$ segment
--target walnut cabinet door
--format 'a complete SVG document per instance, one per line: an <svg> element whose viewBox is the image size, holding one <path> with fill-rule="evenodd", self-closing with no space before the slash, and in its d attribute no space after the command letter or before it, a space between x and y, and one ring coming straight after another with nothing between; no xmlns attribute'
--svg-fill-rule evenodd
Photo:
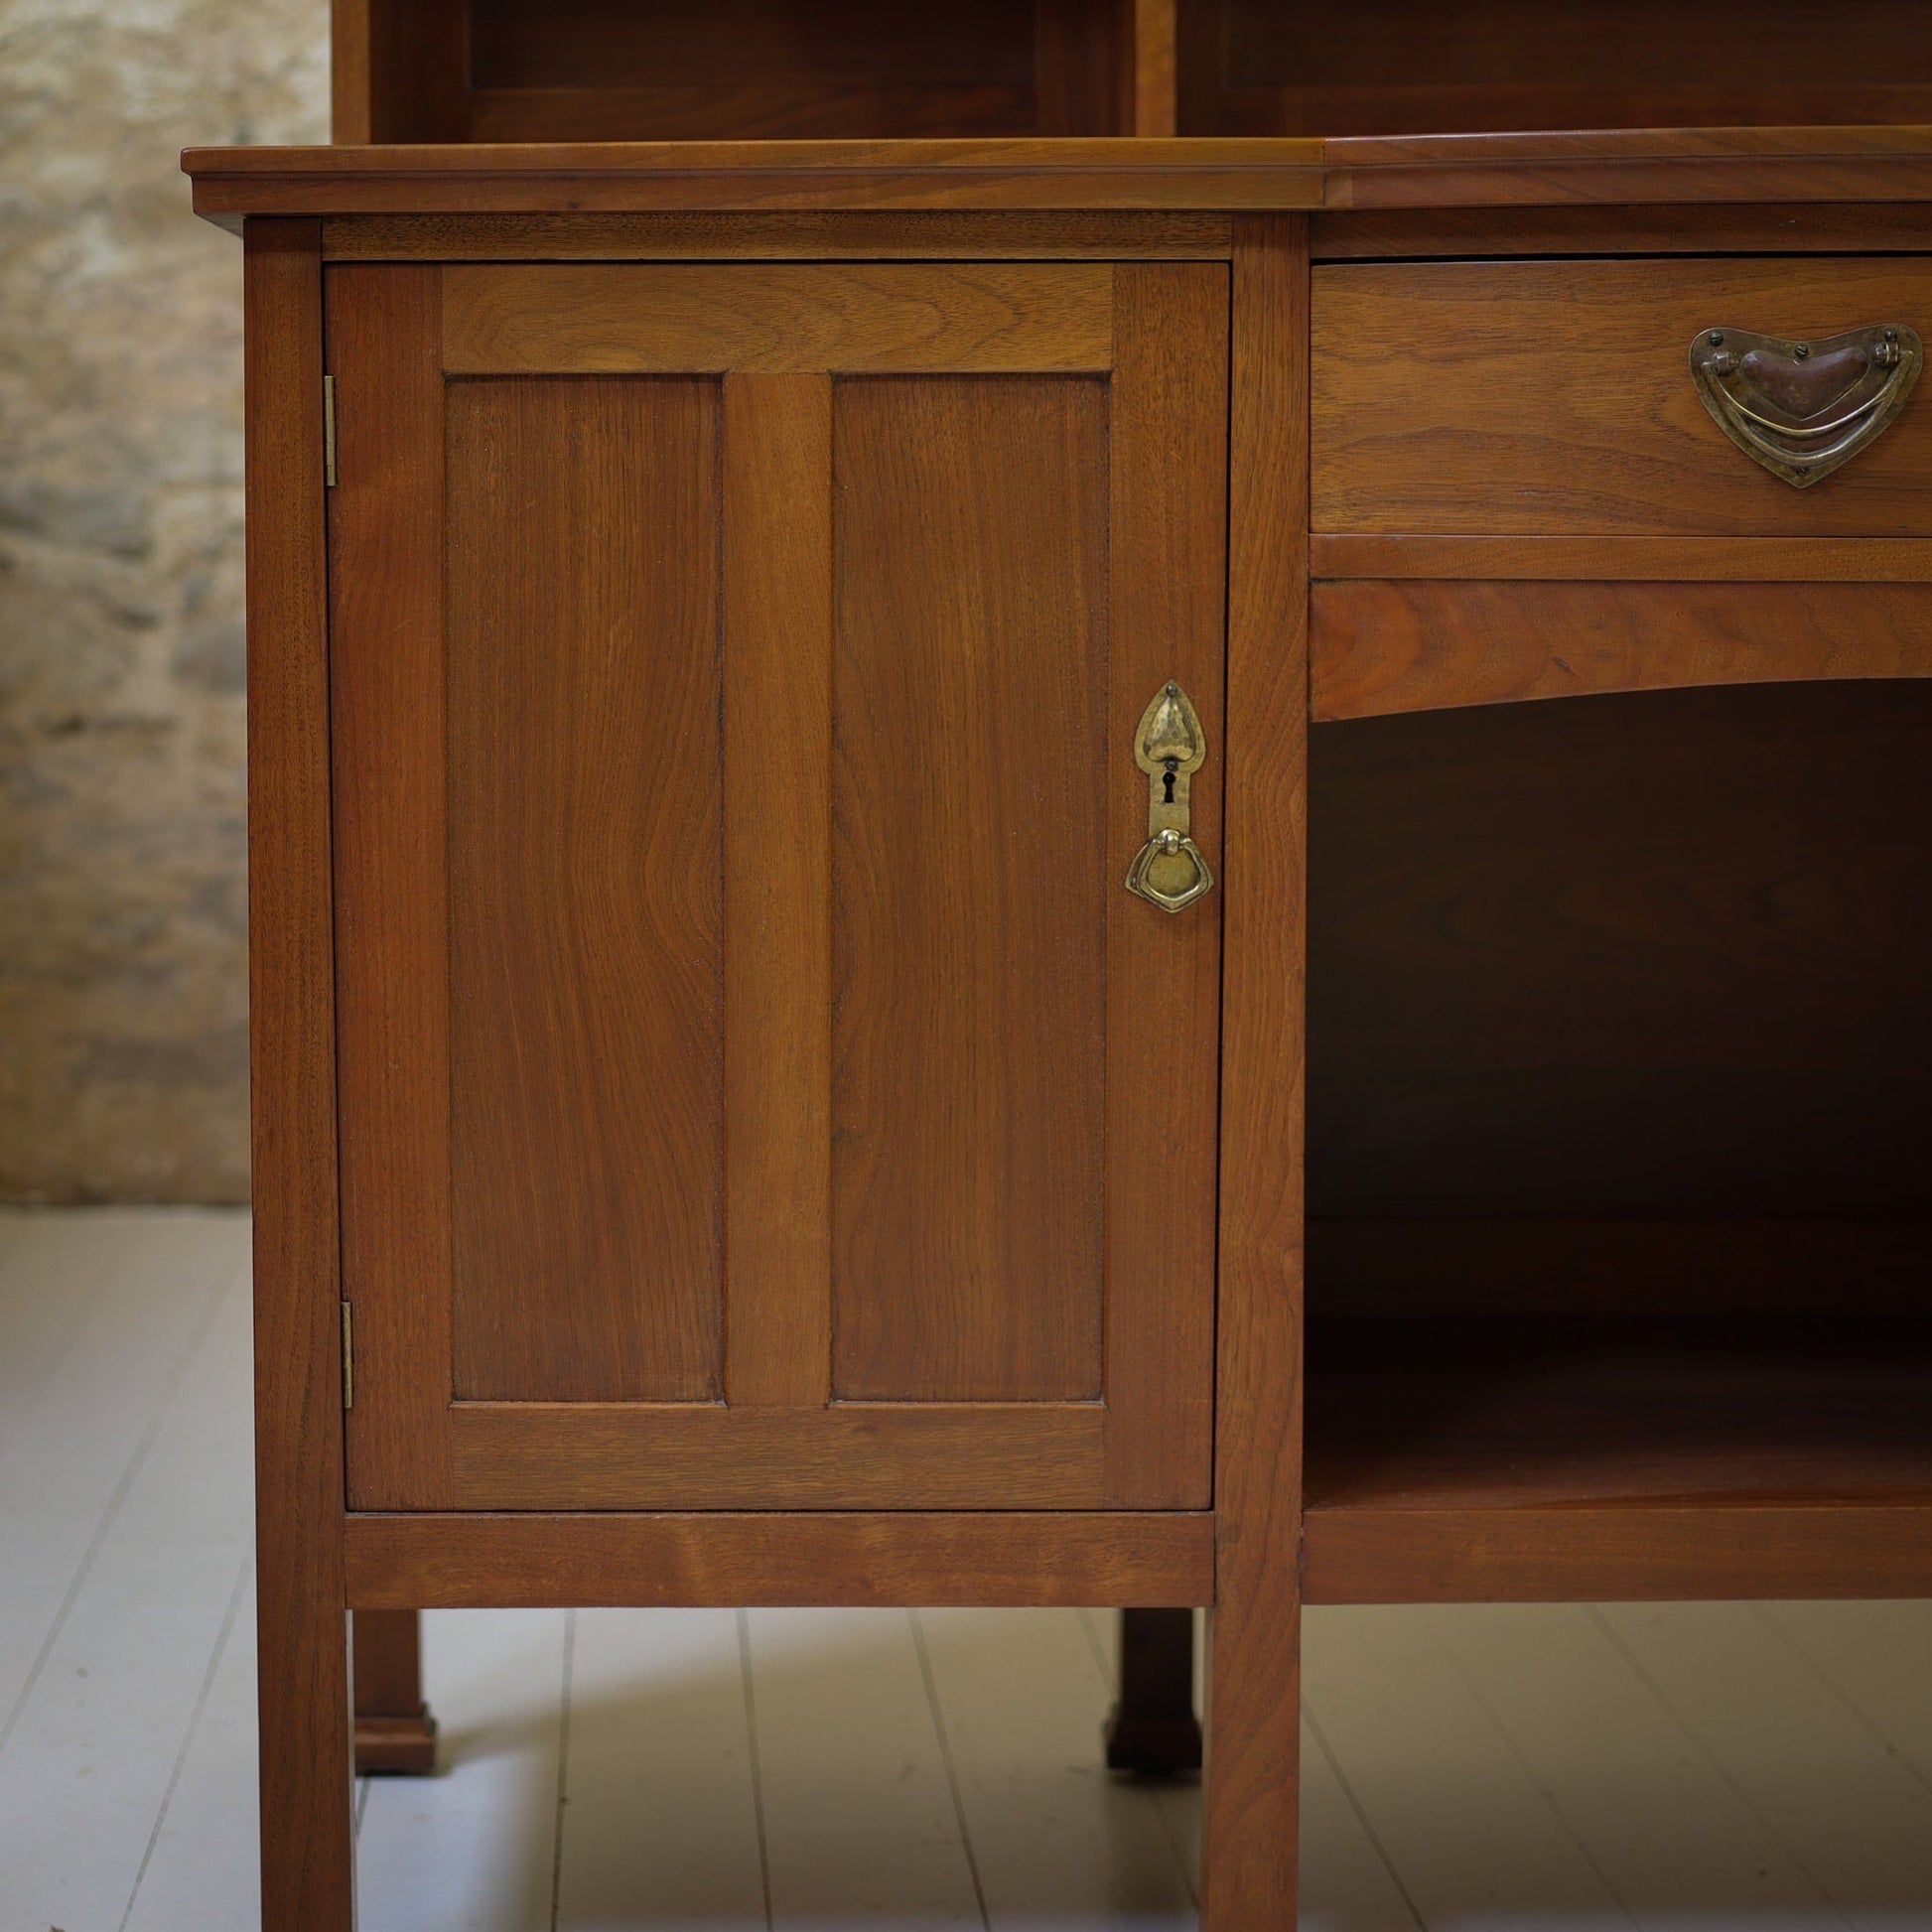
<svg viewBox="0 0 1932 1932"><path fill-rule="evenodd" d="M983 263L338 266L326 282L340 476L329 501L343 1239L354 1344L347 1489L354 1508L1189 1508L1209 1502L1220 894L1172 914L1123 889L1149 828L1150 776L1134 756L1143 710L1173 679L1196 707L1207 753L1191 783L1193 837L1219 858L1228 281L1220 263Z"/></svg>

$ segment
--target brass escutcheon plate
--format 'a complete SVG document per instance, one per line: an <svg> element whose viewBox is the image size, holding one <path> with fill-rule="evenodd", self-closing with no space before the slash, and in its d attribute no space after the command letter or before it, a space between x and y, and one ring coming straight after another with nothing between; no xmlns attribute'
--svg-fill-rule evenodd
<svg viewBox="0 0 1932 1932"><path fill-rule="evenodd" d="M1808 487L1836 471L1870 444L1899 415L1922 370L1924 355L1920 335L1903 324L1871 326L1829 338L1797 342L1729 328L1702 330L1690 345L1691 374L1705 407L1728 438L1762 467L1798 488Z"/></svg>
<svg viewBox="0 0 1932 1932"><path fill-rule="evenodd" d="M1127 890L1171 914L1180 912L1206 895L1215 884L1211 867L1191 835L1190 781L1207 758L1206 735L1196 710L1180 685L1170 679L1146 707L1136 732L1135 760L1149 780L1148 838L1132 864L1125 883Z"/></svg>

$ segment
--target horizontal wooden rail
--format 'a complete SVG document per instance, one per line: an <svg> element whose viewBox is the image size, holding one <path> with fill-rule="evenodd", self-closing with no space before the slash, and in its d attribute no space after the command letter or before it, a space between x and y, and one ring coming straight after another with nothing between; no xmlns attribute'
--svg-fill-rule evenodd
<svg viewBox="0 0 1932 1932"><path fill-rule="evenodd" d="M1633 536L1626 537L1318 534L1311 539L1311 575L1317 579L1720 582L1932 582L1932 538Z"/></svg>
<svg viewBox="0 0 1932 1932"><path fill-rule="evenodd" d="M1536 699L1711 685L1932 676L1932 584L1778 584L1584 583L1341 580L1315 584L1311 597L1311 664L1312 717L1324 721Z"/></svg>
<svg viewBox="0 0 1932 1932"><path fill-rule="evenodd" d="M1498 1509L1316 1508L1305 1518L1304 1599L1311 1603L1865 1598L1914 1597L1932 1593L1932 1494L1907 1502L1871 1505L1625 1504Z"/></svg>
<svg viewBox="0 0 1932 1932"><path fill-rule="evenodd" d="M1213 1600L1213 1519L1209 1513L942 1512L647 1514L596 1513L351 1514L346 1523L348 1602L354 1609L428 1606L1039 1605L1185 1606Z"/></svg>

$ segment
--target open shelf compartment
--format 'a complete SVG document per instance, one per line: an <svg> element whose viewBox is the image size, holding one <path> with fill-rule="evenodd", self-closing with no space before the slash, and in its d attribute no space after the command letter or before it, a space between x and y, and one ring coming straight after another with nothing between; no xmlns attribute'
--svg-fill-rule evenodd
<svg viewBox="0 0 1932 1932"><path fill-rule="evenodd" d="M1932 1594L1932 1189L1922 1130L1932 1071L1932 686L1905 682L1646 693L1317 726L1311 787L1310 1223L1307 1254L1306 1588L1311 1601Z"/></svg>
<svg viewBox="0 0 1932 1932"><path fill-rule="evenodd" d="M336 138L340 141L527 141L1145 135L1362 136L1495 131L1921 123L1932 118L1932 18L1888 0L1842 0L1827 24L1801 0L1578 0L1558 9L1534 0L1358 0L1343 8L1321 0L936 0L912 9L885 0L335 0Z"/></svg>

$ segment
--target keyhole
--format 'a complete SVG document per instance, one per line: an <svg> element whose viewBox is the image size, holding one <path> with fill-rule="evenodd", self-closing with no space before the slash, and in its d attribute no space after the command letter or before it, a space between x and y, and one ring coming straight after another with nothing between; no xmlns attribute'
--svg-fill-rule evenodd
<svg viewBox="0 0 1932 1932"><path fill-rule="evenodd" d="M1164 803L1171 804L1175 803L1175 789L1177 766L1177 759L1171 757L1164 760L1165 771L1164 786Z"/></svg>

